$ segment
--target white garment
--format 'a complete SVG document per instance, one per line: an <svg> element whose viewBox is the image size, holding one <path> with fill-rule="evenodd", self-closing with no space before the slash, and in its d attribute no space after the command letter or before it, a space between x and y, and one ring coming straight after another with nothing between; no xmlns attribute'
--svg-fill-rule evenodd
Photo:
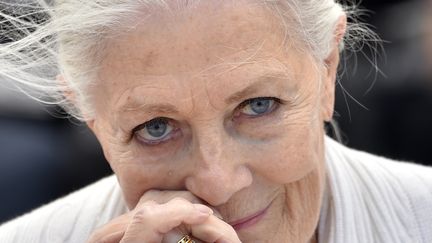
<svg viewBox="0 0 432 243"><path fill-rule="evenodd" d="M339 243L432 243L432 168L408 163L398 162L347 148L326 137L326 158L328 186L322 207L319 228L319 243Z"/></svg>
<svg viewBox="0 0 432 243"><path fill-rule="evenodd" d="M86 242L92 231L114 218L126 212L127 208L116 179L114 176L110 176L80 190L29 213L5 224L0 227L0 243L82 243Z"/></svg>
<svg viewBox="0 0 432 243"><path fill-rule="evenodd" d="M432 243L432 168L407 163L397 162L347 148L326 137L326 160L328 173L327 180L327 189L323 203L319 225L319 243ZM124 213L127 209L115 177L111 176L21 217L5 224L0 227L0 243L56 243L67 242L74 243L85 242L92 231L115 217Z"/></svg>

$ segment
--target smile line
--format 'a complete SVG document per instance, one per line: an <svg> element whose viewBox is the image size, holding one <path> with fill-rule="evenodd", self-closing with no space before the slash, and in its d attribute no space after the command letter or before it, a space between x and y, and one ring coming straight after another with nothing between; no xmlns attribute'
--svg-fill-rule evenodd
<svg viewBox="0 0 432 243"><path fill-rule="evenodd" d="M266 208L255 213L251 215L241 219L233 221L229 223L235 230L239 230L240 229L254 224L260 220L265 214L267 210L270 206L272 204L269 204Z"/></svg>

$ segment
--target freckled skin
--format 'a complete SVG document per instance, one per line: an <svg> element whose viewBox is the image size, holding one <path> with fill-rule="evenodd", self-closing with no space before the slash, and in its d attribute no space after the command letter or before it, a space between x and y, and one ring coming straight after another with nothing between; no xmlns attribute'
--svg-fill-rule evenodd
<svg viewBox="0 0 432 243"><path fill-rule="evenodd" d="M226 5L222 8L214 8L204 2L193 11L185 11L176 16L156 19L138 25L136 29L107 44L107 52L100 71L98 89L93 91L96 110L96 118L88 123L101 143L105 154L119 181L129 208L133 209L143 193L150 189L171 190L187 190L218 210L227 222L248 216L270 205L267 214L257 225L237 231L242 242L306 242L313 237L316 228L324 185L323 122L330 119L332 111L334 77L338 60L335 54L328 68L313 68L315 61L308 54L292 48L282 49L283 35L270 13L257 6L239 4ZM272 78L251 97L276 97L287 102L268 115L253 119L244 118L236 119L232 118L239 104L227 104L224 100L232 94L247 87L259 76L273 72L287 74ZM167 117L173 120L181 132L176 138L162 144L150 147L138 142L130 133L133 128L156 117ZM120 105L133 101L140 104L159 103L171 103L179 112L170 114L153 114L137 109L125 113L118 110ZM164 28L169 23L170 28Z"/></svg>

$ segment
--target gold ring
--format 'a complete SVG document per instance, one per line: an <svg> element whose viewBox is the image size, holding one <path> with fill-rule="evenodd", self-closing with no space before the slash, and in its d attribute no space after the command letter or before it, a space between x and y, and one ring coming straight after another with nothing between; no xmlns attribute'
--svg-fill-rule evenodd
<svg viewBox="0 0 432 243"><path fill-rule="evenodd" d="M182 238L176 243L195 243L194 239L193 241L192 238L188 235L184 235L183 238Z"/></svg>

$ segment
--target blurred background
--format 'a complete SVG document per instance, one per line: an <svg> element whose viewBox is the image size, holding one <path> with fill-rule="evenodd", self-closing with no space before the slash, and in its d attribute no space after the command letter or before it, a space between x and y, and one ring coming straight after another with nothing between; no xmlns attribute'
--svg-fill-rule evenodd
<svg viewBox="0 0 432 243"><path fill-rule="evenodd" d="M339 125L344 143L351 147L400 160L406 160L432 166L432 0L363 0L360 5L371 11L361 20L368 22L384 41L384 54L376 60L381 72L376 71L370 61L374 58L370 52L357 53L357 58L352 55L346 58L344 71L337 89L336 110L335 119ZM84 125L72 120L56 118L56 107L44 107L11 88L0 79L0 158L0 223L10 219L110 174L110 169L95 138ZM0 41L8 41L1 37Z"/></svg>

